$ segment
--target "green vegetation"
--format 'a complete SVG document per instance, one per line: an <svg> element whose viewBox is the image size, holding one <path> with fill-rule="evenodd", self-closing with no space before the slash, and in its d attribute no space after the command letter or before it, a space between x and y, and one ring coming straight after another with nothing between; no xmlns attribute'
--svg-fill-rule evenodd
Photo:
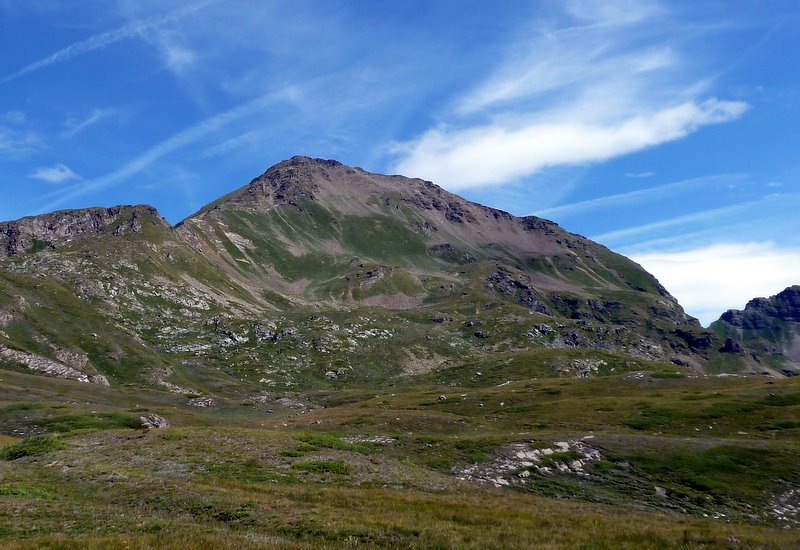
<svg viewBox="0 0 800 550"><path fill-rule="evenodd" d="M58 438L48 435L40 435L28 438L18 443L6 446L0 449L0 458L11 461L30 456L36 456L52 452L60 449L65 446Z"/></svg>
<svg viewBox="0 0 800 550"><path fill-rule="evenodd" d="M292 463L292 468L296 470L317 473L331 473L341 475L346 475L350 473L350 469L342 460L305 460Z"/></svg>
<svg viewBox="0 0 800 550"><path fill-rule="evenodd" d="M141 231L128 232L134 213L126 211L96 234L55 241L34 240L31 249L0 261L0 544L10 548L341 548L787 548L800 546L800 378L774 378L789 363L762 351L770 345L788 351L792 326L777 324L741 336L751 349L720 351L724 338L741 335L735 327L716 325L714 334L690 323L653 277L628 259L552 225L480 209L420 182L389 178L371 190L370 175L354 184L322 178L326 163L305 174L295 166L273 181L268 177L213 204L175 230L145 212ZM143 429L147 420L168 428ZM364 173L339 167L342 175Z"/></svg>

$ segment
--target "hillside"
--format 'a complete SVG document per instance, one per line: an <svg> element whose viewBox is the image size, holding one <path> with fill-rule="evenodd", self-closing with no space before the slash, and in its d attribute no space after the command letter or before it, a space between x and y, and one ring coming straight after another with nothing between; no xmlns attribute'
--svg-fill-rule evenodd
<svg viewBox="0 0 800 550"><path fill-rule="evenodd" d="M800 378L795 378L798 286L726 314L709 330L703 329L651 275L629 259L540 217L519 217L464 200L424 180L374 174L330 160L292 157L172 227L149 205L62 211L0 224L0 544L12 547L333 547L590 547L627 548L748 547L783 548L800 544L795 528L800 524Z"/></svg>
<svg viewBox="0 0 800 550"><path fill-rule="evenodd" d="M724 348L730 353L737 354L742 362L762 366L776 370L787 376L794 376L800 373L800 286L795 285L787 288L776 295L768 298L755 298L747 303L744 310L728 310L709 328L725 339Z"/></svg>

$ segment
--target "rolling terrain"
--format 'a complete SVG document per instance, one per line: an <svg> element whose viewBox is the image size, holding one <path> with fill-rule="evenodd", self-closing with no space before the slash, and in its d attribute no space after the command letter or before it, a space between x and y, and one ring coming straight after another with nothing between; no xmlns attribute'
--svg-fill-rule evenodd
<svg viewBox="0 0 800 550"><path fill-rule="evenodd" d="M424 180L374 174L333 161L294 156L174 226L145 205L63 211L0 224L0 537L0 545L11 547L287 547L393 546L402 547L787 547L800 544L796 529L800 520L800 388L794 375L800 367L798 287L748 304L705 329L643 268L617 253L538 217L518 217L464 200Z"/></svg>

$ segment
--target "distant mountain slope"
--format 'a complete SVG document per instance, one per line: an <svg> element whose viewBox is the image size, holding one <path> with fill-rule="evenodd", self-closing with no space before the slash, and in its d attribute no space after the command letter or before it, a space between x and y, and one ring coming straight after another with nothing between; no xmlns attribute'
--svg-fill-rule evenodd
<svg viewBox="0 0 800 550"><path fill-rule="evenodd" d="M747 303L744 310L728 310L710 328L726 340L724 347L725 351L743 356L750 362L776 369L788 375L800 374L800 285L794 285L769 298L755 298Z"/></svg>
<svg viewBox="0 0 800 550"><path fill-rule="evenodd" d="M549 221L534 217L519 217L467 201L424 180L374 174L330 160L295 157L273 167L247 185L211 203L173 228L148 206L66 211L0 224L0 276L4 282L0 302L0 345L11 351L0 353L0 364L29 369L32 362L71 368L89 377L103 375L109 383L145 383L194 394L391 382L399 377L441 371L455 373L466 364L489 365L496 374L521 371L577 375L641 367L645 360L720 371L745 367L720 350L723 341L689 317L656 279L634 262ZM86 356L87 360L67 362L65 352ZM83 319L70 330L59 329L72 318Z"/></svg>

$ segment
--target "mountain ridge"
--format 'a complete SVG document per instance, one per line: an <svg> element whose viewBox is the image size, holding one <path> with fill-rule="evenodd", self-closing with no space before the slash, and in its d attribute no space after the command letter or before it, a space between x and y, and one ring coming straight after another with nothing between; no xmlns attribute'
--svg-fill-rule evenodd
<svg viewBox="0 0 800 550"><path fill-rule="evenodd" d="M520 217L466 200L422 179L375 174L334 161L297 156L280 163L172 226L153 207L144 205L64 211L0 224L5 229L0 269L9 290L0 300L0 345L57 363L62 349L85 355L92 375L103 374L112 383L133 382L175 387L192 378L197 393L214 392L213 385L203 388L194 364L198 359L211 370L237 372L238 384L319 385L342 384L326 375L330 365L351 383L393 378L404 372L458 367L466 356L486 360L503 356L514 368L563 369L555 363L539 363L536 357L551 348L601 355L608 368L631 368L631 358L698 370L762 372L764 365L742 359L722 344L730 336L703 329L651 274L632 261L553 222L532 216ZM85 320L87 332L106 335L101 347L48 324L46 307L38 313L30 304L52 302L55 295ZM367 317L387 332L382 346L345 337L342 326L358 326ZM279 378L259 376L257 363L279 364ZM326 330L311 319L319 317L341 319ZM36 281L44 277L53 288L43 291ZM28 296L22 308L16 296ZM363 373L351 367L360 362Z"/></svg>

